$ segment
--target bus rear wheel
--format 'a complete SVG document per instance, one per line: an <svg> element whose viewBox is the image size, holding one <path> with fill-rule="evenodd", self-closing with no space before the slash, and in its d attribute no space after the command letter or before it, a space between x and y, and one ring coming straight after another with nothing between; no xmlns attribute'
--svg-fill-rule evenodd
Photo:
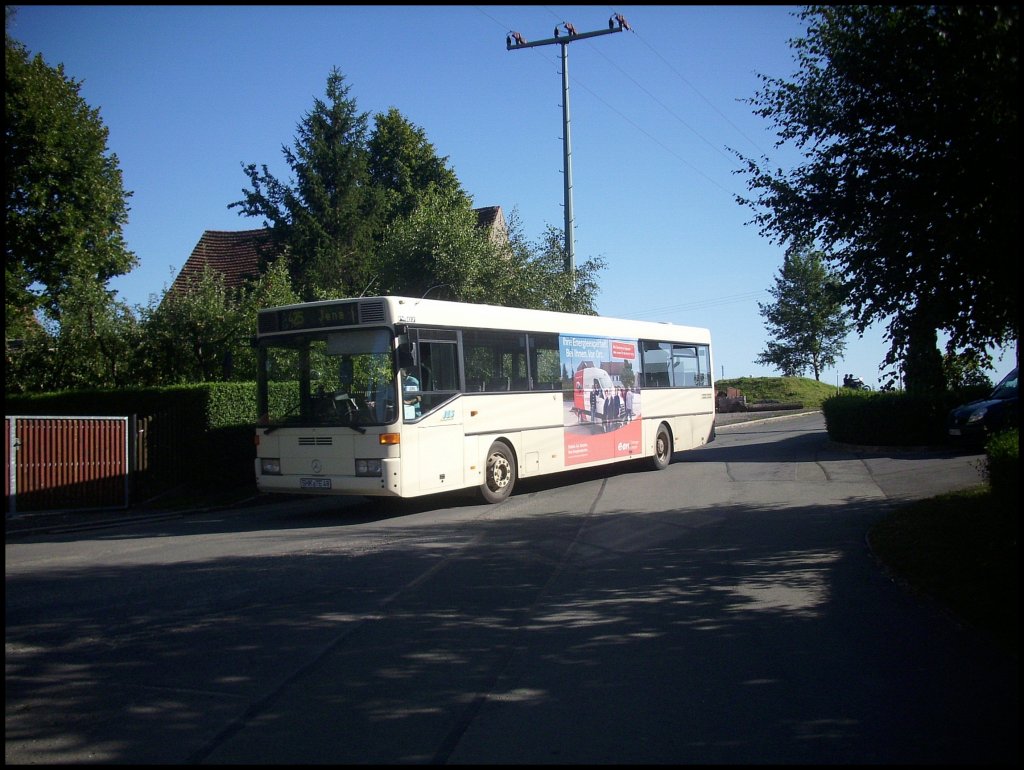
<svg viewBox="0 0 1024 770"><path fill-rule="evenodd" d="M495 441L488 450L485 466L485 482L479 486L479 492L485 502L490 503L498 503L506 499L511 493L516 480L516 468L513 455L509 447L501 441Z"/></svg>
<svg viewBox="0 0 1024 770"><path fill-rule="evenodd" d="M672 442L668 427L663 423L658 428L656 435L654 446L654 453L652 457L652 465L655 470L664 470L670 464L672 455Z"/></svg>

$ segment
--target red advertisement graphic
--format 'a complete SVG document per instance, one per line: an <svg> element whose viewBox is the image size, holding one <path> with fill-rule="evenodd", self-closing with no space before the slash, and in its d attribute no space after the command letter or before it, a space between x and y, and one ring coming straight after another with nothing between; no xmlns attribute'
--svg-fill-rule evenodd
<svg viewBox="0 0 1024 770"><path fill-rule="evenodd" d="M632 340L563 335L560 339L560 355L563 371L573 373L573 399L565 402L564 434L566 466L640 454L642 440L640 398L636 374L639 370L638 343Z"/></svg>
<svg viewBox="0 0 1024 770"><path fill-rule="evenodd" d="M636 360L636 343L616 341L611 341L611 358L615 359Z"/></svg>

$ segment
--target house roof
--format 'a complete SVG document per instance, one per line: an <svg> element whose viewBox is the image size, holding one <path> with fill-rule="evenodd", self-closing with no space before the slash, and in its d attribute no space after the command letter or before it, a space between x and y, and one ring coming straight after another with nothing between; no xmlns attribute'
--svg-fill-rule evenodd
<svg viewBox="0 0 1024 770"><path fill-rule="evenodd" d="M208 230L204 232L170 288L169 293L179 293L201 277L204 267L208 266L222 274L228 287L237 287L242 285L246 279L256 277L259 273L261 249L266 247L270 234L266 228L240 231L226 231Z"/></svg>
<svg viewBox="0 0 1024 770"><path fill-rule="evenodd" d="M489 231L492 239L496 241L508 241L508 236L507 227L502 210L500 206L491 206L474 209L477 214L478 227Z"/></svg>
<svg viewBox="0 0 1024 770"><path fill-rule="evenodd" d="M500 206L492 206L475 209L478 219L478 226L490 228L493 227L501 214L501 210Z"/></svg>
<svg viewBox="0 0 1024 770"><path fill-rule="evenodd" d="M185 291L186 287L201 277L204 267L208 265L223 274L227 288L241 287L245 280L260 275L260 252L266 248L270 238L269 230L264 228L236 231L208 230L204 232L167 293L176 294ZM492 238L507 238L506 223L500 206L476 208L478 227L490 229Z"/></svg>

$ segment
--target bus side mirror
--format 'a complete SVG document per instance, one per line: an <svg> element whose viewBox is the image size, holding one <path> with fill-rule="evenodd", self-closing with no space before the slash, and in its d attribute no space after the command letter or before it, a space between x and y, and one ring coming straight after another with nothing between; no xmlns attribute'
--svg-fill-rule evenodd
<svg viewBox="0 0 1024 770"><path fill-rule="evenodd" d="M401 345L400 345L397 351L397 358L400 368L404 368L416 365L415 347L406 343Z"/></svg>

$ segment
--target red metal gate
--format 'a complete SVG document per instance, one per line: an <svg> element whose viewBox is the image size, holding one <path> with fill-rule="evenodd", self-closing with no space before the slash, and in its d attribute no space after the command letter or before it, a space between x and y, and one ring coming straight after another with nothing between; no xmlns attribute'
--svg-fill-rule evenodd
<svg viewBox="0 0 1024 770"><path fill-rule="evenodd" d="M127 507L130 473L127 417L61 417L5 416L5 455L7 470L5 489L8 515L30 511Z"/></svg>

